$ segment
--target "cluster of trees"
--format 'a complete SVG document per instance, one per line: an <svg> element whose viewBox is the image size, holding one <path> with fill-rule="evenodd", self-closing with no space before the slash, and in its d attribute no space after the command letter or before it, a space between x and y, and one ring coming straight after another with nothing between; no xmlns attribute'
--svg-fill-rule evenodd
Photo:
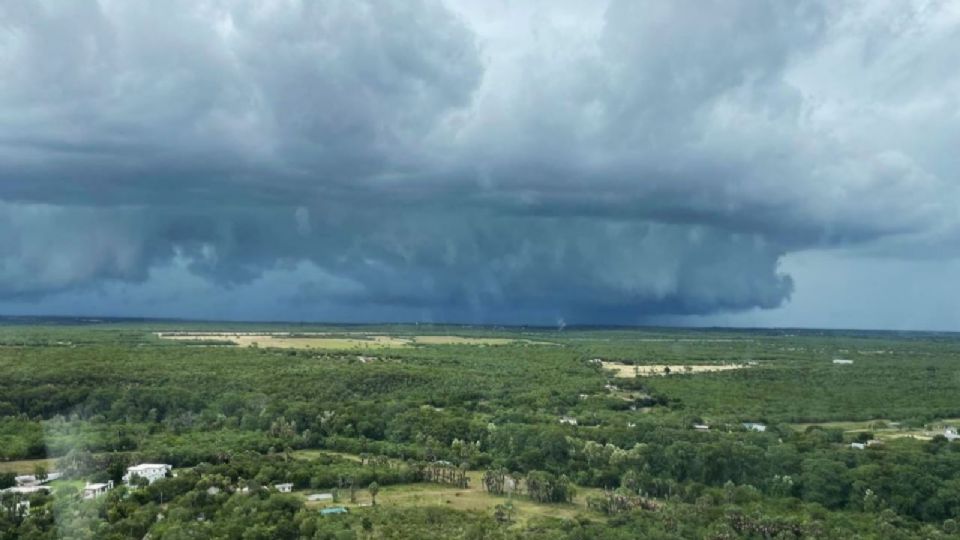
<svg viewBox="0 0 960 540"><path fill-rule="evenodd" d="M553 503L560 503L571 502L576 493L576 490L568 478L564 475L558 476L548 472L535 470L529 472L524 479L525 492L531 499L538 502Z"/></svg>
<svg viewBox="0 0 960 540"><path fill-rule="evenodd" d="M604 514L610 515L617 514L637 509L641 509L654 511L660 508L660 505L653 500L638 496L635 491L625 488L620 488L615 490L604 490L601 496L590 496L587 500L588 507Z"/></svg>

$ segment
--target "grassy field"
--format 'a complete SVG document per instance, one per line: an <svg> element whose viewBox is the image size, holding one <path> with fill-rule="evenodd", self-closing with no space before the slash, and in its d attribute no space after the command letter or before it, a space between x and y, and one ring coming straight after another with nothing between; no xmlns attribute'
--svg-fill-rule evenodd
<svg viewBox="0 0 960 540"><path fill-rule="evenodd" d="M580 514L590 515L591 519L602 519L601 515L588 509L586 499L589 495L599 493L599 489L578 487L576 497L572 503L562 504L543 504L535 502L522 495L512 497L490 494L482 488L481 471L470 471L468 475L470 479L469 487L465 488L436 484L402 484L382 487L376 498L377 506L402 508L409 507L441 506L460 511L492 513L498 504L512 503L515 512L514 517L516 526L524 526L531 518L546 517L571 519ZM305 502L308 508L319 508L327 506L342 506L353 509L371 507L372 499L367 489L359 489L356 493L356 503L350 503L347 491L341 491L339 501L331 503ZM316 490L306 490L297 493L305 498Z"/></svg>
<svg viewBox="0 0 960 540"><path fill-rule="evenodd" d="M20 460L16 461L0 462L0 473L13 472L19 475L33 474L35 466L40 465L46 466L47 472L54 471L57 459L35 459L33 460Z"/></svg>

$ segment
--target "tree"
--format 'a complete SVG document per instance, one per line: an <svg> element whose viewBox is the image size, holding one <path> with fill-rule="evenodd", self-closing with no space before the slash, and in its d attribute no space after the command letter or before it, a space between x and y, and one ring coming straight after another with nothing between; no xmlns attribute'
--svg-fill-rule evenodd
<svg viewBox="0 0 960 540"><path fill-rule="evenodd" d="M37 463L34 467L34 475L36 479L40 484L46 481L48 477L48 473L46 467L42 464Z"/></svg>
<svg viewBox="0 0 960 540"><path fill-rule="evenodd" d="M376 506L376 497L379 491L379 485L376 481L372 481L369 485L367 489L371 496L372 501L372 505Z"/></svg>
<svg viewBox="0 0 960 540"><path fill-rule="evenodd" d="M16 483L16 474L12 472L5 473L0 473L0 489L3 489L14 486Z"/></svg>
<svg viewBox="0 0 960 540"><path fill-rule="evenodd" d="M805 500L819 503L829 508L839 508L846 503L849 490L849 482L847 469L843 464L825 459L814 459L803 463L802 484L802 495Z"/></svg>

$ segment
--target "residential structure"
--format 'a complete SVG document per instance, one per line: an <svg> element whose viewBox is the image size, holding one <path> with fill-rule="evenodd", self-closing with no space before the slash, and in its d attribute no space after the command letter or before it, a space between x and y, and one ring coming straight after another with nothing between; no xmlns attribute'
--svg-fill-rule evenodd
<svg viewBox="0 0 960 540"><path fill-rule="evenodd" d="M578 425L578 422L576 418L568 416L562 416L559 421L561 424L574 425L574 426Z"/></svg>
<svg viewBox="0 0 960 540"><path fill-rule="evenodd" d="M108 481L107 483L87 483L84 488L82 495L83 499L94 499L106 494L108 490L112 489L114 486L112 481Z"/></svg>
<svg viewBox="0 0 960 540"><path fill-rule="evenodd" d="M766 432L767 426L763 424L750 422L743 423L743 425L746 429L759 432Z"/></svg>
<svg viewBox="0 0 960 540"><path fill-rule="evenodd" d="M855 362L853 360L847 359L834 359L832 364L843 365L847 365L852 364Z"/></svg>
<svg viewBox="0 0 960 540"><path fill-rule="evenodd" d="M128 485L132 485L132 480L136 477L140 477L146 479L149 484L167 476L168 473L172 470L172 466L168 464L153 464L147 463L129 467L126 474L122 478L124 483Z"/></svg>
<svg viewBox="0 0 960 540"><path fill-rule="evenodd" d="M293 487L293 483L282 483L274 485L274 488L278 491L282 493L288 493L292 492Z"/></svg>
<svg viewBox="0 0 960 540"><path fill-rule="evenodd" d="M43 481L39 481L35 475L24 475L16 476L15 479L16 485L21 486L28 486L44 484L56 480L62 476L62 473L56 472L50 472Z"/></svg>

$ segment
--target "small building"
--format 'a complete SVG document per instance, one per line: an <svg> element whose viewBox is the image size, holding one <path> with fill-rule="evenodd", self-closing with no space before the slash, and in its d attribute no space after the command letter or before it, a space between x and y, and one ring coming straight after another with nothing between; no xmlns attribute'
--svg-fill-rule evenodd
<svg viewBox="0 0 960 540"><path fill-rule="evenodd" d="M320 514L323 516L340 514L344 514L348 513L347 507L339 506L335 506L331 507L320 509Z"/></svg>
<svg viewBox="0 0 960 540"><path fill-rule="evenodd" d="M156 464L146 463L126 468L127 472L122 479L125 484L130 485L135 477L140 477L146 479L149 485L158 480L166 477L172 470L172 466L168 464Z"/></svg>
<svg viewBox="0 0 960 540"><path fill-rule="evenodd" d="M62 473L56 472L50 472L43 481L38 480L35 475L20 475L15 477L15 483L19 486L28 486L44 484L59 479L62 475Z"/></svg>
<svg viewBox="0 0 960 540"><path fill-rule="evenodd" d="M85 499L95 499L105 494L114 487L112 480L105 483L87 483L83 489L82 498Z"/></svg>
<svg viewBox="0 0 960 540"><path fill-rule="evenodd" d="M219 487L215 486L211 486L207 488L206 493L211 496L219 494L221 490Z"/></svg>
<svg viewBox="0 0 960 540"><path fill-rule="evenodd" d="M833 364L840 365L846 365L853 364L854 360L837 358L838 359L833 359Z"/></svg>
<svg viewBox="0 0 960 540"><path fill-rule="evenodd" d="M759 423L747 422L742 424L745 429L754 431L759 432L765 432L767 428L766 425Z"/></svg>
<svg viewBox="0 0 960 540"><path fill-rule="evenodd" d="M579 394L579 399L582 400L587 400L589 397L589 395L587 394Z"/></svg>
<svg viewBox="0 0 960 540"><path fill-rule="evenodd" d="M37 484L39 483L34 475L20 475L15 477L15 485L20 486L27 486Z"/></svg>
<svg viewBox="0 0 960 540"><path fill-rule="evenodd" d="M960 439L960 434L958 434L957 428L953 427L946 427L943 432L943 436L950 441L954 441L955 440Z"/></svg>
<svg viewBox="0 0 960 540"><path fill-rule="evenodd" d="M578 425L578 422L576 418L569 416L563 416L558 420L562 424L572 425L574 426Z"/></svg>
<svg viewBox="0 0 960 540"><path fill-rule="evenodd" d="M273 486L278 491L282 493L288 493L292 492L293 488L293 483L281 483Z"/></svg>
<svg viewBox="0 0 960 540"><path fill-rule="evenodd" d="M709 431L710 428L709 425L701 424L695 424L694 423L693 428L698 431Z"/></svg>
<svg viewBox="0 0 960 540"><path fill-rule="evenodd" d="M867 447L867 443L854 442L849 445L853 449L863 450Z"/></svg>
<svg viewBox="0 0 960 540"><path fill-rule="evenodd" d="M308 495L307 500L311 502L331 502L335 499L332 493L317 493Z"/></svg>

